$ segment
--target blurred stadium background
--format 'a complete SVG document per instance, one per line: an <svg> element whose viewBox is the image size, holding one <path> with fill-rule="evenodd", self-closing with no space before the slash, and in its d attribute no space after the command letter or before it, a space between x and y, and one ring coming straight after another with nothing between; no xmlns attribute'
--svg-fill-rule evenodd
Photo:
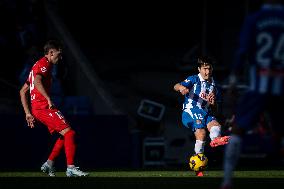
<svg viewBox="0 0 284 189"><path fill-rule="evenodd" d="M214 76L225 94L218 117L225 126L223 132L229 132L230 126L228 122L234 109L234 104L246 86L246 73L241 77L238 94L226 92L227 75L236 50L239 30L245 15L259 7L261 0L231 0L209 1L211 0L190 1L175 7L165 2L157 5L145 2L138 4L115 2L111 4L88 1L46 0L0 0L1 23L0 48L2 66L0 80L1 153L0 160L0 170L11 171L20 171L37 170L46 157L53 140L42 125L31 131L26 125L18 93L20 87L25 81L29 68L40 55L43 43L49 38L58 38L64 42L64 60L54 71L53 99L78 133L78 155L79 165L90 170L105 168L124 168L129 169L152 168L187 169L186 158L192 151L194 143L192 133L182 127L180 119L182 97L173 91L173 85L196 71L194 60L197 55L206 54L214 56L218 61L214 69ZM273 158L279 159L276 166L283 162L283 157L274 157L271 152L270 142L272 138L269 128L269 121L264 114L257 129L248 133L247 144L244 148L241 159L244 165L252 166L259 162L269 166L274 166ZM221 169L223 148L214 149L206 148L211 167ZM65 161L63 156L59 161Z"/></svg>

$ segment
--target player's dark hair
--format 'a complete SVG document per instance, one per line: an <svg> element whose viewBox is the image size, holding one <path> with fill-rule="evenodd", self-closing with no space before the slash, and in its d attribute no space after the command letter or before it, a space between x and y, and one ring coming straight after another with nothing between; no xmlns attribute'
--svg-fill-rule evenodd
<svg viewBox="0 0 284 189"><path fill-rule="evenodd" d="M199 56L197 59L197 63L199 68L202 68L200 67L210 65L212 68L213 66L216 62L216 61L213 57L207 56Z"/></svg>
<svg viewBox="0 0 284 189"><path fill-rule="evenodd" d="M48 54L49 50L52 49L61 50L62 48L63 47L61 42L57 40L49 40L45 43L44 48L44 53L45 55Z"/></svg>

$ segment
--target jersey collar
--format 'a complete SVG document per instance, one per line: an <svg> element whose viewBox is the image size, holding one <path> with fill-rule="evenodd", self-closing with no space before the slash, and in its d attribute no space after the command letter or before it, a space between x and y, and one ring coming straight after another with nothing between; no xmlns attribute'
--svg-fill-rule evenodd
<svg viewBox="0 0 284 189"><path fill-rule="evenodd" d="M207 82L207 81L203 79L200 73L199 72L198 76L201 82ZM211 81L212 85L216 85L215 84L213 77L211 77Z"/></svg>

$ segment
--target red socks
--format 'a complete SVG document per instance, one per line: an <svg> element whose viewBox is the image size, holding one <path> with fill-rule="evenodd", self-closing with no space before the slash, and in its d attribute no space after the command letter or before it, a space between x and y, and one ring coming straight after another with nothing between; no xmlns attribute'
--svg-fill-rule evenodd
<svg viewBox="0 0 284 189"><path fill-rule="evenodd" d="M67 165L74 165L74 160L76 148L75 139L75 132L74 130L70 130L65 133L64 137L62 137L58 138L56 142L48 159L49 160L54 161L60 154L62 148L65 147L65 151L67 163Z"/></svg>
<svg viewBox="0 0 284 189"><path fill-rule="evenodd" d="M56 143L55 143L51 153L48 159L49 160L53 161L57 158L55 157L58 157L60 153L62 148L63 148L64 144L64 139L65 138L61 137L57 139Z"/></svg>
<svg viewBox="0 0 284 189"><path fill-rule="evenodd" d="M66 132L64 136L64 141L65 151L67 163L67 165L74 165L74 160L76 148L75 139L75 132L74 130L70 130Z"/></svg>

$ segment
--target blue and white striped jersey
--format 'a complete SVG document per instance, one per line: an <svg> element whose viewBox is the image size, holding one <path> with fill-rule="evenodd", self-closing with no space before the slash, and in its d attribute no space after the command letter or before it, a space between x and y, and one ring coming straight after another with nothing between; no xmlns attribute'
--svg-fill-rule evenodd
<svg viewBox="0 0 284 189"><path fill-rule="evenodd" d="M185 95L185 99L183 105L183 110L191 114L193 109L198 109L207 112L211 111L209 102L205 100L208 94L212 92L214 92L216 96L216 98L217 102L220 98L220 97L219 93L215 85L214 79L212 77L212 82L207 81L202 78L200 74L196 75L194 75L190 76L179 84L183 85L189 89L189 93Z"/></svg>
<svg viewBox="0 0 284 189"><path fill-rule="evenodd" d="M250 69L249 71L250 77L249 76L250 84L249 90L262 94L282 95L284 88L284 17L284 8L280 5L264 5L260 10L246 17L240 36L240 44L237 54L236 61L232 69L235 70L240 70L245 61L244 57L247 57Z"/></svg>

